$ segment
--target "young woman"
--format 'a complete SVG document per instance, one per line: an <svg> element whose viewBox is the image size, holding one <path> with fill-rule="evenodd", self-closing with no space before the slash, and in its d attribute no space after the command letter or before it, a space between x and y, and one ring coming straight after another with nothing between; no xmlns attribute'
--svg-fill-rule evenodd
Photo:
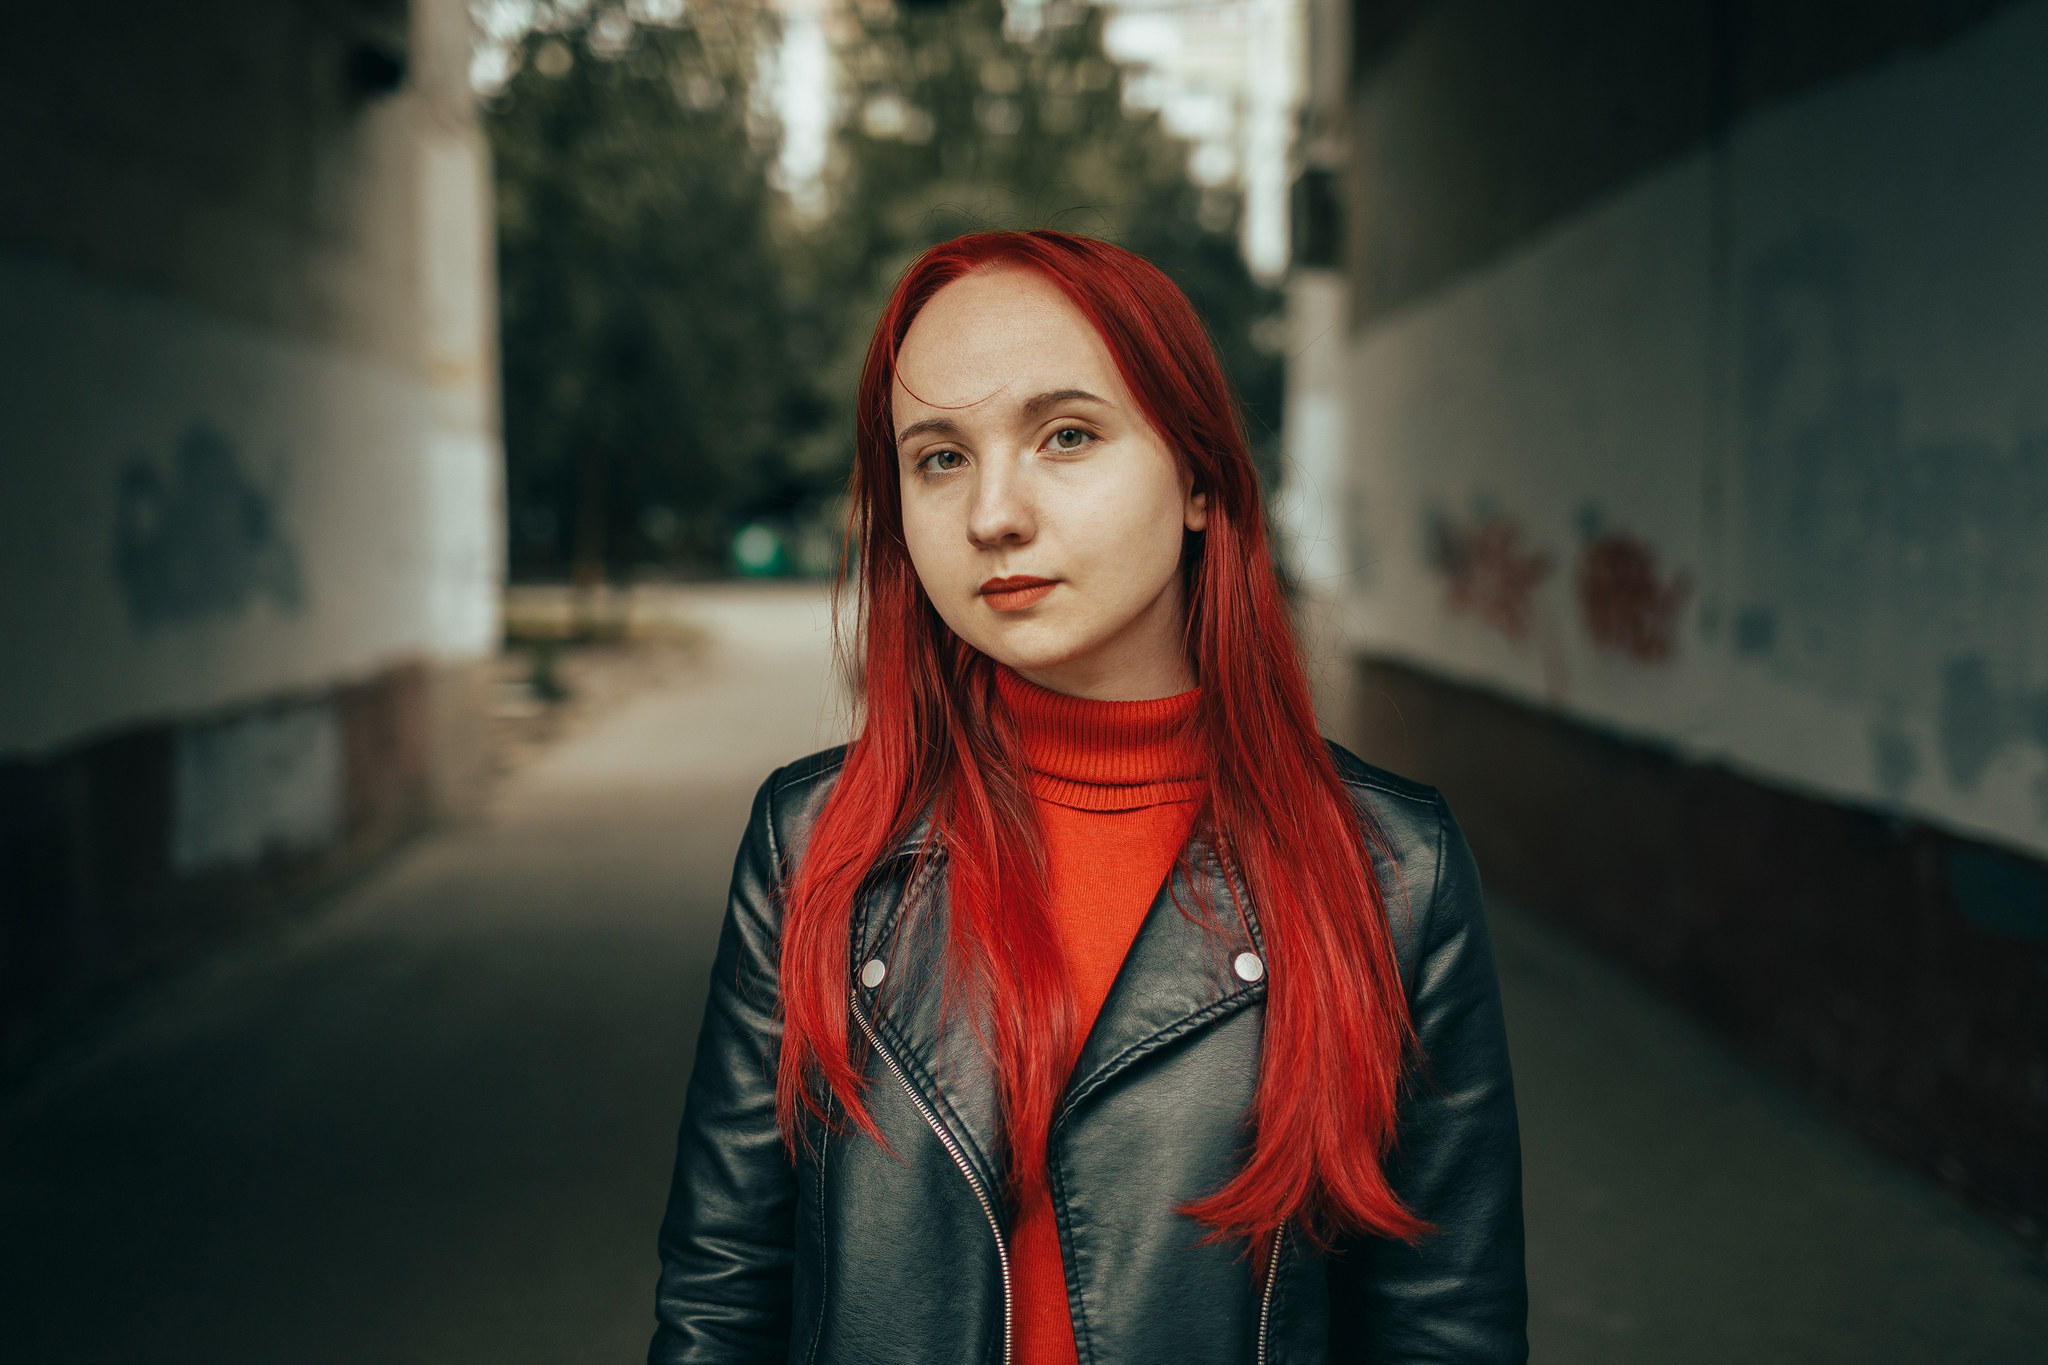
<svg viewBox="0 0 2048 1365"><path fill-rule="evenodd" d="M1445 1362L1486 1365L1526 1358L1518 1137L1502 1023L1475 866L1443 799L1320 740L1266 538L1258 484L1224 378L1191 305L1159 271L1116 246L1052 232L976 234L930 250L907 271L880 320L860 382L853 522L859 548L864 717L856 742L778 770L760 790L741 850L687 1103L663 1233L654 1362Z"/></svg>

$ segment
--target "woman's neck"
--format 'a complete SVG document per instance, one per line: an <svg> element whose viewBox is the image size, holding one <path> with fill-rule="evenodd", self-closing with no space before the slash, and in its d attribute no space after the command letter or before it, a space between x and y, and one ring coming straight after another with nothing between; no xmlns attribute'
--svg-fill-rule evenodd
<svg viewBox="0 0 2048 1365"><path fill-rule="evenodd" d="M1035 795L1060 805L1087 810L1124 810L1198 797L1206 785L1207 761L1196 724L1201 694L1196 689L1157 699L1110 701L1071 697L1041 688L1007 668L997 669L998 690L1021 738L1029 786Z"/></svg>

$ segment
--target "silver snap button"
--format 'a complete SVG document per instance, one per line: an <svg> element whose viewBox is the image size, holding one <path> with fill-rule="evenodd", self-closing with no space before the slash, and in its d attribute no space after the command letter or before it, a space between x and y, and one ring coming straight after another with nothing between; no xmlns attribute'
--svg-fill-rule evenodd
<svg viewBox="0 0 2048 1365"><path fill-rule="evenodd" d="M1255 982L1261 979L1265 972L1265 967L1260 957L1250 952L1244 952L1236 956L1233 963L1234 972L1245 982Z"/></svg>
<svg viewBox="0 0 2048 1365"><path fill-rule="evenodd" d="M863 986L871 990L877 988L884 980L887 970L886 965L880 958L868 960L862 969L860 978Z"/></svg>

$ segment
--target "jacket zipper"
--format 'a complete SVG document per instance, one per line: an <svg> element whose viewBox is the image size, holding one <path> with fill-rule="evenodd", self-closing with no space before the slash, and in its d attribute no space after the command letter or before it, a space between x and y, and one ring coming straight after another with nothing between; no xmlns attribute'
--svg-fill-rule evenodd
<svg viewBox="0 0 2048 1365"><path fill-rule="evenodd" d="M1258 1365L1266 1365L1268 1356L1268 1341L1271 1309L1277 1278L1284 1228L1284 1224L1275 1230L1265 1280L1260 1312L1257 1357Z"/></svg>
<svg viewBox="0 0 2048 1365"><path fill-rule="evenodd" d="M990 1226L999 1259L1003 1298L1003 1363L1010 1365L1012 1330L1012 1287L1009 1255L990 1198L953 1137L911 1082L892 1054L883 1046L859 1005L857 992L850 992L850 1007L862 1031L903 1088L969 1184ZM1263 1325L1260 1358L1264 1363ZM1269 1276L1268 1293L1270 1297L1271 1285Z"/></svg>

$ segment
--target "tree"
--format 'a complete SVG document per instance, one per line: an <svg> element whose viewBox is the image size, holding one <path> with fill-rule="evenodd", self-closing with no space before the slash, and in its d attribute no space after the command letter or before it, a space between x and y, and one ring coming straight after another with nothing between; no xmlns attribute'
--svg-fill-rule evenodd
<svg viewBox="0 0 2048 1365"><path fill-rule="evenodd" d="M1153 260L1186 291L1208 323L1248 412L1254 449L1275 470L1282 375L1279 359L1255 345L1259 322L1279 310L1279 295L1253 282L1236 247L1237 196L1189 183L1186 145L1163 130L1156 115L1125 110L1122 72L1102 52L1100 10L1073 3L1046 6L1044 27L1027 41L1004 37L1002 0L958 0L951 5L906 7L883 0L857 0L838 47L850 115L839 132L831 214L812 231L807 299L836 287L841 293L842 351L832 397L843 414L872 319L895 276L924 247L977 228L1049 226L1118 242ZM837 423L850 444L850 414Z"/></svg>
<svg viewBox="0 0 2048 1365"><path fill-rule="evenodd" d="M696 8L686 24L631 24L618 7L594 7L572 21L527 35L517 71L485 111L497 172L508 482L514 572L555 572L572 560L580 582L640 559L720 563L732 507L760 500L777 481L779 455L789 433L817 420L784 352L788 330L781 261L769 234L766 167L773 145L749 128L748 95L760 19L747 5L730 3Z"/></svg>
<svg viewBox="0 0 2048 1365"><path fill-rule="evenodd" d="M650 560L700 572L722 568L739 529L760 520L790 531L825 526L851 460L853 394L869 329L893 278L921 248L974 228L1048 225L1118 241L1151 258L1187 290L1208 321L1249 410L1255 450L1271 457L1280 399L1280 364L1253 344L1256 322L1277 310L1277 295L1252 283L1235 248L1235 197L1188 183L1185 145L1123 106L1121 71L1102 54L1099 11L1050 5L1047 25L1027 43L1004 37L1002 0L904 8L887 0L855 0L832 21L847 116L837 132L822 216L806 220L769 183L776 140L750 88L777 24L751 0L699 0L675 23L637 22L622 0L597 0L526 35L513 76L485 110L497 164L510 543L515 574L554 575L568 568L586 585Z"/></svg>

